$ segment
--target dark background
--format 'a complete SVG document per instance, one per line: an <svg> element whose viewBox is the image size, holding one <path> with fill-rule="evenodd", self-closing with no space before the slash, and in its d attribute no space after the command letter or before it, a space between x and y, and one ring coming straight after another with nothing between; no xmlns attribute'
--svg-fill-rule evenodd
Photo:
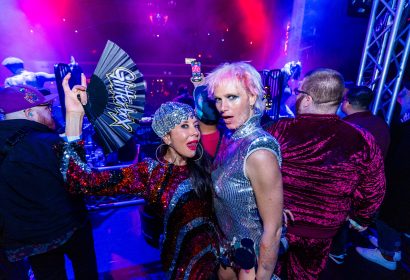
<svg viewBox="0 0 410 280"><path fill-rule="evenodd" d="M36 1L24 0L2 0L0 6L0 60L10 55L23 59L27 70L52 72L52 65L57 62L69 62L69 57L73 55L89 77L93 72L107 40L112 40L129 53L147 79L148 89L148 111L155 110L159 103L174 97L180 84L185 83L191 88L189 81L190 66L183 63L186 57L194 57L201 61L205 74L221 63L240 60L249 61L259 70L281 68L289 60L301 60L304 72L317 67L329 67L341 71L347 80L356 80L368 22L368 18L348 16L348 1L335 1L305 0L305 9L292 11L294 1L252 0L113 0L40 0ZM287 48L299 48L299 57L288 57L285 48L288 23L290 27L288 35L297 31L292 27L292 12L295 17L304 16L301 45ZM9 73L5 67L0 66L0 86ZM55 85L49 85L53 90Z"/></svg>

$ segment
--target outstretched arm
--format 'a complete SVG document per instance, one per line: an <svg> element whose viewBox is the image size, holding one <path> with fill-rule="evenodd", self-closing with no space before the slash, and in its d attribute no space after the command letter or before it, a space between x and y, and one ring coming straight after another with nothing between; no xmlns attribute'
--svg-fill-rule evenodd
<svg viewBox="0 0 410 280"><path fill-rule="evenodd" d="M82 156L84 152L81 142L73 142L69 143L65 143L61 155L61 165L60 169L67 184L68 192L75 194L102 195L129 194L136 194L144 196L147 191L146 187L149 176L148 167L148 162L142 162L128 167L115 170L103 171L101 172L89 167Z"/></svg>
<svg viewBox="0 0 410 280"><path fill-rule="evenodd" d="M71 193L75 193L101 195L126 194L142 194L145 190L144 186L148 176L147 171L147 163L143 163L118 170L99 172L90 168L85 161L82 143L74 142L70 143L65 143L61 152L61 171L68 185L68 188ZM84 113L83 105L87 104L86 79L83 73L81 77L81 85L77 85L70 89L68 82L71 76L70 72L63 79L63 87L65 95L66 117L66 128L65 132L67 137L77 137L81 136Z"/></svg>
<svg viewBox="0 0 410 280"><path fill-rule="evenodd" d="M42 80L44 82L50 81L54 81L55 79L55 75L53 74L48 73L44 72L36 72L35 74L37 78L38 79Z"/></svg>
<svg viewBox="0 0 410 280"><path fill-rule="evenodd" d="M263 232L260 244L258 263L257 279L271 279L277 259L282 226L283 194L281 174L277 158L271 151L262 149L254 152L249 156L246 162L246 173L251 182L256 198L259 213L263 222Z"/></svg>

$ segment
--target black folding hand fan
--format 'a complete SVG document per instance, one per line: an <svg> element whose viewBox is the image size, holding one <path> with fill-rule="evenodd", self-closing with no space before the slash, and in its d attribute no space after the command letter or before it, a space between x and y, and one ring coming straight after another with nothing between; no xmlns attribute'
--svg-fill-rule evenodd
<svg viewBox="0 0 410 280"><path fill-rule="evenodd" d="M132 137L133 133L138 126L138 122L143 115L145 102L146 84L141 73L127 53L118 46L112 42L108 41L87 89L88 97L88 102L85 107L85 112L89 120L93 126L102 146L107 153L115 151L121 147Z"/></svg>

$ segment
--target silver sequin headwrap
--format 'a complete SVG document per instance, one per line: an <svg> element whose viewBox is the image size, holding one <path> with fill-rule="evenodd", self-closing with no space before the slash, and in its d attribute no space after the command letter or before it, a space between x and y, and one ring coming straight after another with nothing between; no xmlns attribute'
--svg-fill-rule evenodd
<svg viewBox="0 0 410 280"><path fill-rule="evenodd" d="M186 104L181 103L177 102L166 102L161 105L159 109L155 112L152 123L152 127L155 133L161 138L165 136L166 134L183 121L185 121L189 118L193 118L195 115L193 108Z"/></svg>

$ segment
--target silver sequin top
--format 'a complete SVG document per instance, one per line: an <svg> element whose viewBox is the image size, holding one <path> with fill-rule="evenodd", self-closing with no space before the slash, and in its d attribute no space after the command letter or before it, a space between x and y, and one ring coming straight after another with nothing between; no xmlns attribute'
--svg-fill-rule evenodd
<svg viewBox="0 0 410 280"><path fill-rule="evenodd" d="M227 245L235 239L240 241L244 237L250 238L255 242L256 248L259 248L259 244L263 231L262 222L257 209L255 195L250 181L245 175L245 165L247 157L252 153L260 149L265 149L271 151L277 158L280 166L281 158L279 143L271 135L263 130L260 125L260 115L255 115L233 133L225 135L222 141L217 155L215 159L212 175L214 186L214 205L218 221L222 231L226 239L221 246Z"/></svg>

